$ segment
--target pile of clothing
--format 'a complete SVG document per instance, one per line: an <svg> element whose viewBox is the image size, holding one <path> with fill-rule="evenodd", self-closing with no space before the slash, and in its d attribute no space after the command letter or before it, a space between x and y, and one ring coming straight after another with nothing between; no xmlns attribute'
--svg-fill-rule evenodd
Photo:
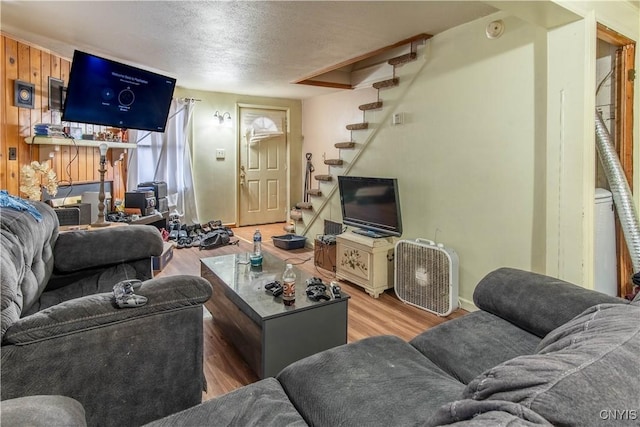
<svg viewBox="0 0 640 427"><path fill-rule="evenodd" d="M204 224L192 224L194 225L181 224L180 220L176 218L172 218L169 222L169 227L167 241L176 241L176 248L198 247L201 249L211 249L230 244L238 244L238 239L231 239L234 235L232 229L223 225L220 220L210 221Z"/></svg>

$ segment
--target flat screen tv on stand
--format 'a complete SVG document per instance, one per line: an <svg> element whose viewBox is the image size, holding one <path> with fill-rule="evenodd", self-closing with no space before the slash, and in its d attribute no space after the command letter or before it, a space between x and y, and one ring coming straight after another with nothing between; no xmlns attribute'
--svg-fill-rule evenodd
<svg viewBox="0 0 640 427"><path fill-rule="evenodd" d="M343 221L345 225L356 227L358 228L352 232L374 238L402 235L402 226L398 182L396 178L338 176L338 182Z"/></svg>

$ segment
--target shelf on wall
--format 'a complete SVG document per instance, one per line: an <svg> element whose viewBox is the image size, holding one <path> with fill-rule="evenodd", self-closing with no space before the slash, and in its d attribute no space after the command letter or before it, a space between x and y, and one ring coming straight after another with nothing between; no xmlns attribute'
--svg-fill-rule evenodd
<svg viewBox="0 0 640 427"><path fill-rule="evenodd" d="M33 137L27 137L23 140L28 144L45 145L74 146L99 147L101 143L106 143L109 148L136 148L136 144L132 143L117 142L111 141L104 141L90 140L66 138L39 136L35 136Z"/></svg>

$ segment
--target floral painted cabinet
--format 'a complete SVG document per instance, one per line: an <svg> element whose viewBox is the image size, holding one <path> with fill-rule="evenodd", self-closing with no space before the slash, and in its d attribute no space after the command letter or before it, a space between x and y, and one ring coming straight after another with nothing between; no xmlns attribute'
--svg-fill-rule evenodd
<svg viewBox="0 0 640 427"><path fill-rule="evenodd" d="M391 237L383 238L373 238L349 232L336 236L337 245L336 252L336 275L338 279L343 279L363 287L372 297L377 298L384 291L394 286L393 256L396 239Z"/></svg>

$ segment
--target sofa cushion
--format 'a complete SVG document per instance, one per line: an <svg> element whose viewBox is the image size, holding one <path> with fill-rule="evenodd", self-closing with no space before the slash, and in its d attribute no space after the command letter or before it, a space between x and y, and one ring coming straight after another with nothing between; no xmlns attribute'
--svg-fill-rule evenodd
<svg viewBox="0 0 640 427"><path fill-rule="evenodd" d="M612 416L616 417L616 425L637 423L640 404L640 365L637 358L640 353L640 306L632 304L603 304L592 307L552 332L542 340L535 355L518 357L494 367L473 380L464 392L464 397L479 400L502 400L518 403L541 415L554 425L574 425L578 426L601 425L605 419L611 421Z"/></svg>
<svg viewBox="0 0 640 427"><path fill-rule="evenodd" d="M552 277L513 268L500 268L486 275L477 285L473 297L476 306L506 320L515 325L542 338L554 329L564 324L588 308L597 304L612 303L626 303L624 300L593 291Z"/></svg>
<svg viewBox="0 0 640 427"><path fill-rule="evenodd" d="M145 425L145 427L203 426L271 426L275 427L284 426L303 426L307 425L295 409L287 397L278 381L273 378L267 378L201 404Z"/></svg>
<svg viewBox="0 0 640 427"><path fill-rule="evenodd" d="M161 255L164 247L161 235L157 228L147 225L131 225L127 226L115 226L89 231L76 231L60 234L54 247L55 267L58 271L66 273L95 267L111 265L138 259L143 259Z"/></svg>
<svg viewBox="0 0 640 427"><path fill-rule="evenodd" d="M540 338L498 317L483 311L477 311L443 323L427 330L414 338L410 343L429 359L446 372L465 384L488 369L515 357L534 353L539 342Z"/></svg>
<svg viewBox="0 0 640 427"><path fill-rule="evenodd" d="M33 395L12 399L2 400L2 411L0 411L0 424L7 426L19 426L42 427L58 426L73 427L86 427L85 412L81 404L76 400L68 397L57 395Z"/></svg>
<svg viewBox="0 0 640 427"><path fill-rule="evenodd" d="M330 349L298 361L283 369L277 376L288 396L308 424L322 426L349 425L368 426L415 425L425 423L442 404L460 397L465 385L453 379L406 342L395 336L376 336Z"/></svg>
<svg viewBox="0 0 640 427"><path fill-rule="evenodd" d="M36 220L31 214L7 207L0 208L0 275L1 286L0 297L1 321L1 331L3 336L8 328L28 310L40 296L48 281L53 271L53 246L58 235L58 219L53 209L44 203L38 202L30 202L40 213L42 217L41 221Z"/></svg>

